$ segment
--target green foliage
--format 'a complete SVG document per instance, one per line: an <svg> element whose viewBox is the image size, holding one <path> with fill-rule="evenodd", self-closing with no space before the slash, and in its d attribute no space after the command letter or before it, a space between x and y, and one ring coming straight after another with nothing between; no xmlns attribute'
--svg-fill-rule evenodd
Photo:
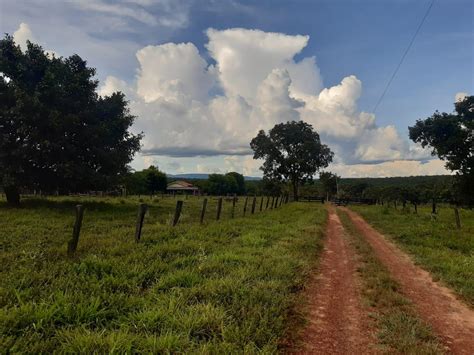
<svg viewBox="0 0 474 355"><path fill-rule="evenodd" d="M144 172L146 176L145 180L146 182L147 191L152 195L156 192L165 192L167 187L167 179L166 174L160 171L156 167L152 165L147 169Z"/></svg>
<svg viewBox="0 0 474 355"><path fill-rule="evenodd" d="M277 124L269 131L268 136L262 129L258 134L249 144L254 152L254 159L265 159L261 169L267 179L279 181L285 180L292 182L294 198L297 202L298 198L298 188L301 182L311 181L316 172L321 168L326 168L331 161L334 155L327 146L321 143L319 135L310 124L300 121L293 121L285 123Z"/></svg>
<svg viewBox="0 0 474 355"><path fill-rule="evenodd" d="M213 195L225 195L233 193L237 193L239 188L236 180L232 175L210 174L208 179L207 192Z"/></svg>
<svg viewBox="0 0 474 355"><path fill-rule="evenodd" d="M99 82L94 79L95 69L88 67L86 62L77 55L67 58L50 56L39 46L29 42L28 49L24 52L13 42L13 37L6 35L0 42L0 116L0 184L4 186L10 202L18 202L18 189L23 187L41 189L45 191L59 190L76 192L88 189L105 189L117 183L119 176L127 173L127 165L140 147L141 135L133 135L128 131L135 118L129 112L124 95L119 92L100 98L96 91Z"/></svg>
<svg viewBox="0 0 474 355"><path fill-rule="evenodd" d="M197 223L202 199L190 197L185 202L183 210L184 218L176 228L170 227L166 220L172 213L176 200L172 198L147 201L150 206L143 229L142 241L136 245L133 238L138 200L134 198L120 199L112 198L25 200L21 209L7 208L4 202L0 203L0 242L2 246L0 276L0 353L78 353L276 353L280 338L296 324L288 322L289 313L300 300L296 293L303 285L306 276L315 261L315 253L320 250L326 212L320 207L309 209L303 204L292 204L230 221L230 204L224 205L223 220L201 226ZM76 258L70 259L66 255L66 244L71 234L73 219L73 205L83 203L86 209ZM215 210L215 200L209 199L209 211Z"/></svg>
<svg viewBox="0 0 474 355"><path fill-rule="evenodd" d="M128 195L142 195L149 194L153 195L157 192L165 192L167 185L167 178L166 174L162 172L156 167L152 165L148 168L140 171L129 172L122 180L122 183L125 185Z"/></svg>
<svg viewBox="0 0 474 355"><path fill-rule="evenodd" d="M466 209L460 209L462 230L456 228L453 209L446 206L441 206L436 217L431 215L431 209L428 205L420 207L417 214L379 206L351 206L352 209L362 214L365 219L384 234L389 236L416 259L421 265L450 286L469 303L474 305L474 258L473 254L474 246L474 211Z"/></svg>
<svg viewBox="0 0 474 355"><path fill-rule="evenodd" d="M462 101L455 103L455 112L452 114L435 112L433 115L424 120L417 120L416 124L409 128L409 134L411 139L415 142L420 143L424 147L431 147L433 155L437 155L441 159L446 161L446 167L451 170L457 172L458 179L455 185L457 192L457 199L466 203L474 204L474 96L468 96Z"/></svg>
<svg viewBox="0 0 474 355"><path fill-rule="evenodd" d="M247 185L244 179L244 176L236 172L230 172L224 175L220 174L210 174L207 181L202 181L196 182L203 192L213 195L217 195L218 196L234 194L240 195L244 195L247 191L246 187Z"/></svg>
<svg viewBox="0 0 474 355"><path fill-rule="evenodd" d="M319 180L322 186L322 193L327 196L331 197L337 193L338 181L341 178L335 174L333 174L330 172L322 172L321 171Z"/></svg>
<svg viewBox="0 0 474 355"><path fill-rule="evenodd" d="M230 172L226 174L226 176L234 178L237 187L235 193L237 193L239 195L244 195L246 192L245 180L243 175L236 172Z"/></svg>

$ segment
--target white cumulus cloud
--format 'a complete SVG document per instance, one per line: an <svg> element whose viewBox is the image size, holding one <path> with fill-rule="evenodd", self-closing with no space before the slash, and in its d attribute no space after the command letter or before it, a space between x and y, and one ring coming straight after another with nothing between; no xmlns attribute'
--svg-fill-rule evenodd
<svg viewBox="0 0 474 355"><path fill-rule="evenodd" d="M208 37L207 50L214 63L209 64L193 43L169 43L141 48L136 55L139 65L135 82L127 84L118 78L108 77L99 93L106 95L118 89L126 92L131 102L132 112L138 116L135 129L145 133L143 152L147 155L158 155L172 157L200 157L227 156L224 160L225 168L239 167L249 175L255 175L259 162L252 161L249 143L260 129L268 130L278 123L301 119L313 125L320 134L323 141L336 153L335 166L351 166L352 171L362 174L366 171L373 172L378 163L385 162L384 171L395 171L392 167L411 168L415 171L441 171L438 165L423 164L418 161L430 158L429 152L401 137L395 127L377 125L375 114L361 111L358 107L358 101L362 93L362 83L355 75L342 78L341 83L325 89L315 57L305 57L297 62L294 57L303 51L309 40L308 36L290 35L237 28L224 30L209 29L206 33ZM207 165L201 164L196 170L203 171ZM410 159L410 163L400 163L406 159Z"/></svg>
<svg viewBox="0 0 474 355"><path fill-rule="evenodd" d="M37 41L36 40L28 24L24 23L21 23L18 29L13 33L13 37L16 44L20 45L20 47L24 52L27 48L27 40L28 40L35 43Z"/></svg>

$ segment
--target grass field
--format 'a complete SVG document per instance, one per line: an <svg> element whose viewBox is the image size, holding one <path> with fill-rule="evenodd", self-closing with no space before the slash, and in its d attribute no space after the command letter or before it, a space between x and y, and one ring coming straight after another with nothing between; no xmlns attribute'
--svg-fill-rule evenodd
<svg viewBox="0 0 474 355"><path fill-rule="evenodd" d="M354 211L358 212L370 223L381 232L389 236L405 250L413 256L415 261L431 272L435 278L439 278L472 306L474 306L474 210L460 209L462 230L456 228L455 219L453 209L448 206L441 206L435 219L430 216L431 208L427 206L418 207L418 215L411 211L378 206L350 206Z"/></svg>
<svg viewBox="0 0 474 355"><path fill-rule="evenodd" d="M137 245L133 240L138 199L102 198L58 198L43 200L25 200L22 209L7 208L4 202L0 202L0 308L0 353L12 352L45 353L56 352L101 352L271 353L277 351L280 341L296 320L289 321L293 308L301 301L299 291L307 273L313 267L320 249L326 216L324 206L294 203L243 218L230 219L230 202L225 202L222 220L215 223L215 201L210 202L207 223L202 226L197 223L202 199L186 199L180 224L174 228L168 225L176 203L174 199L144 199L150 206L143 229L142 241ZM86 206L82 231L76 256L71 259L66 256L66 245L71 236L74 215L73 206L79 202ZM235 214L241 216L242 198Z"/></svg>

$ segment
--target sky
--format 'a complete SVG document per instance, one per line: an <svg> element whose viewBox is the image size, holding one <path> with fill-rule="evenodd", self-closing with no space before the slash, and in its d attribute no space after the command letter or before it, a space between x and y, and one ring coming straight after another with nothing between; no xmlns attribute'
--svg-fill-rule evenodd
<svg viewBox="0 0 474 355"><path fill-rule="evenodd" d="M49 0L1 0L0 5L0 32L14 35L15 41L24 48L27 38L60 56L78 54L96 68L100 95L109 95L118 89L126 94L131 112L137 116L132 131L144 133L141 152L137 153L131 165L136 170L153 164L168 173L221 173L236 171L251 176L261 176L261 162L252 158L249 142L262 129L267 131L278 123L294 120L309 122L335 153L334 162L326 169L346 177L373 177L445 174L444 163L408 139L408 127L437 111L452 112L455 100L474 93L474 3L470 0L436 0L413 44L385 96L375 111L375 106L429 6L432 0L326 0L322 1L156 0L83 0L71 1Z"/></svg>

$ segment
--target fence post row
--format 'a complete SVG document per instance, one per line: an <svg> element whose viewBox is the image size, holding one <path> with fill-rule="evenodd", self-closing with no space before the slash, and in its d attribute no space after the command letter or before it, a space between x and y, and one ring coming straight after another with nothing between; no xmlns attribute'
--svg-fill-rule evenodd
<svg viewBox="0 0 474 355"><path fill-rule="evenodd" d="M83 205L76 205L76 212L75 223L73 229L73 233L72 238L68 243L68 255L71 255L76 251L79 239L80 232L82 224L83 217L84 207Z"/></svg>
<svg viewBox="0 0 474 355"><path fill-rule="evenodd" d="M223 200L221 196L218 200L217 208L216 219L217 220L221 219L220 218L222 206L222 202Z"/></svg>
<svg viewBox="0 0 474 355"><path fill-rule="evenodd" d="M254 214L256 205L256 196L254 196L253 199L252 203L251 214Z"/></svg>
<svg viewBox="0 0 474 355"><path fill-rule="evenodd" d="M183 202L182 200L178 200L176 206L175 212L172 224L172 226L176 226L179 220L180 216L182 210Z"/></svg>
<svg viewBox="0 0 474 355"><path fill-rule="evenodd" d="M246 213L248 201L248 197L245 198L243 213L244 218Z"/></svg>
<svg viewBox="0 0 474 355"><path fill-rule="evenodd" d="M265 205L265 210L268 209L269 206L270 196L267 196L266 207Z"/></svg>
<svg viewBox="0 0 474 355"><path fill-rule="evenodd" d="M261 200L259 210L261 213L263 206L263 204L264 196L261 196Z"/></svg>
<svg viewBox="0 0 474 355"><path fill-rule="evenodd" d="M204 219L207 205L207 198L204 198L203 201L201 213L200 218L200 224L203 224Z"/></svg>

